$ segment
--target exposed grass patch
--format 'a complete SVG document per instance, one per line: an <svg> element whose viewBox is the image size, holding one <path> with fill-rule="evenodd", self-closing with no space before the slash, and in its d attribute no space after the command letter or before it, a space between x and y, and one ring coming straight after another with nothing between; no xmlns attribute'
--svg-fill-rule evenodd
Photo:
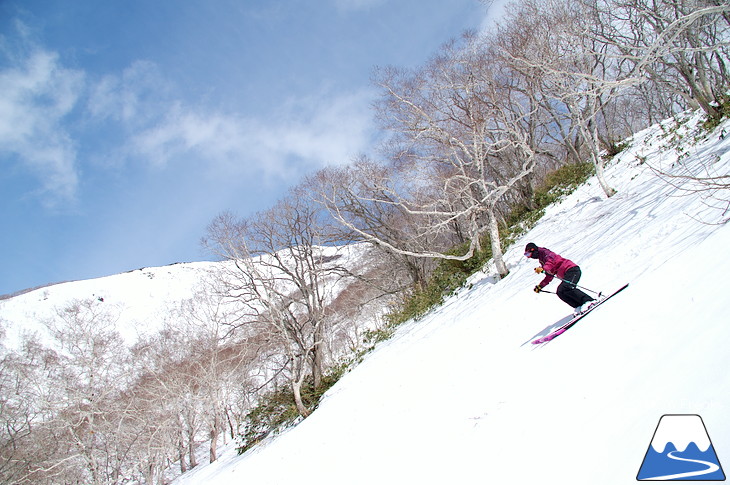
<svg viewBox="0 0 730 485"><path fill-rule="evenodd" d="M415 286L403 299L399 306L385 316L389 326L394 327L410 319L419 319L435 307L443 303L444 299L463 286L469 276L482 267L491 257L491 251L488 238L485 237L482 242L482 250L478 251L470 258L463 261L442 259L438 264L426 285ZM468 249L468 245L464 244L451 250L450 254L464 254Z"/></svg>
<svg viewBox="0 0 730 485"><path fill-rule="evenodd" d="M272 391L262 396L258 405L250 410L245 419L245 429L239 434L240 444L237 449L238 453L242 454L273 432L278 432L297 422L300 418L295 402L293 391L287 387ZM311 410L315 409L324 393L336 383L349 367L349 363L342 363L328 369L327 373L323 376L321 384L315 388L311 378L302 385L302 398L306 406Z"/></svg>
<svg viewBox="0 0 730 485"><path fill-rule="evenodd" d="M548 174L542 186L535 190L534 201L540 210L544 210L547 206L572 193L577 187L585 182L588 178L594 174L595 168L593 164L589 162L583 162L581 163L566 165Z"/></svg>
<svg viewBox="0 0 730 485"><path fill-rule="evenodd" d="M711 132L721 124L725 119L730 118L730 95L725 95L720 101L720 103L718 111L718 115L713 117L708 117L702 124L702 128L707 132Z"/></svg>

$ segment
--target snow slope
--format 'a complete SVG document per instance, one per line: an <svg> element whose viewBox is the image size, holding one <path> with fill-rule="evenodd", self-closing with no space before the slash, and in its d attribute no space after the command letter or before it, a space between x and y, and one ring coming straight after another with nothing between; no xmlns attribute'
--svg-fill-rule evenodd
<svg viewBox="0 0 730 485"><path fill-rule="evenodd" d="M697 168L697 163L713 159L719 174L730 173L730 139L718 140L719 130L685 151L680 164L660 129L638 133L634 147L622 153L606 172L618 195L605 200L593 179L564 201L550 208L541 222L506 253L511 275L495 284L486 272L472 277L471 284L421 321L403 324L392 339L380 345L330 390L318 409L303 423L240 457L231 446L217 463L200 467L177 479L174 485L285 484L455 483L539 484L633 484L660 417L665 414L699 414L703 419L721 464L730 465L730 323L726 280L730 272L730 226L707 223L722 220L722 214L708 206L703 194L689 195L657 178L642 161L676 171ZM608 292L629 281L631 286L560 337L542 347L529 344L532 340L550 331L571 310L554 295L531 292L540 277L533 273L534 263L521 256L525 244L531 240L581 264L583 272L582 286Z"/></svg>
<svg viewBox="0 0 730 485"><path fill-rule="evenodd" d="M219 263L201 262L197 263L182 263L158 268L144 268L112 276L62 283L35 290L0 302L0 322L4 323L8 347L16 347L23 332L33 332L43 337L47 332L44 322L54 318L59 311L67 307L71 302L87 300L98 301L108 308L112 314L120 315L118 330L128 344L134 344L141 335L160 328L171 307L179 304L182 300L192 297L196 288Z"/></svg>
<svg viewBox="0 0 730 485"><path fill-rule="evenodd" d="M5 347L17 348L24 333L35 333L43 341L49 341L48 332L44 322L55 319L59 312L75 302L89 300L103 305L109 314L117 318L116 327L127 344L131 346L141 337L160 330L173 309L177 308L184 300L194 298L197 292L205 290L209 285L214 285L215 278L226 277L227 273L236 273L234 266L230 261L179 263L161 267L142 268L124 273L99 278L55 284L0 301L0 326L5 334ZM358 269L367 262L367 246L361 245L322 248L323 254L332 258L339 257L335 262L354 270ZM345 287L343 282L331 282L327 288L333 298Z"/></svg>

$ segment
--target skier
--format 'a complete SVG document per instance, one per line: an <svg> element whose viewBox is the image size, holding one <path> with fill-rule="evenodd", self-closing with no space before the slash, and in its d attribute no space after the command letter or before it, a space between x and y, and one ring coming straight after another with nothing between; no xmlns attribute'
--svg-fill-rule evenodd
<svg viewBox="0 0 730 485"><path fill-rule="evenodd" d="M573 308L575 313L579 314L587 310L596 300L576 287L581 275L581 270L576 264L545 248L540 248L533 243L528 243L525 248L525 257L533 259L538 259L541 265L534 270L537 274L545 273L544 279L533 290L538 293L553 280L555 276L562 280L556 291L559 298Z"/></svg>

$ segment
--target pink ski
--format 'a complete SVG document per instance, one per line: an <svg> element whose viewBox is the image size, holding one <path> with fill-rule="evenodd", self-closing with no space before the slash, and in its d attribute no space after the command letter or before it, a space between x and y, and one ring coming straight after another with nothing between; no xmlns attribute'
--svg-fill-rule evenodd
<svg viewBox="0 0 730 485"><path fill-rule="evenodd" d="M568 322L561 326L557 329L544 336L532 341L532 344L541 344L549 342L566 331L584 317L604 303L609 299L623 290L628 287L628 283L611 294L602 299L599 300L586 311L576 316Z"/></svg>

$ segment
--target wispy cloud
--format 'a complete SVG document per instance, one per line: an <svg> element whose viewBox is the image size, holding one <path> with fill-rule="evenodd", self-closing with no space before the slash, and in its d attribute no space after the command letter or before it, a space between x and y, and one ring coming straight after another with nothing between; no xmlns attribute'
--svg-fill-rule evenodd
<svg viewBox="0 0 730 485"><path fill-rule="evenodd" d="M0 71L0 152L15 164L19 164L39 178L42 198L47 205L54 206L74 199L79 181L75 143L69 131L64 128L64 119L73 111L84 88L85 77L82 72L65 68L60 65L57 54L42 50L36 50L25 59Z"/></svg>
<svg viewBox="0 0 730 485"><path fill-rule="evenodd" d="M213 170L234 173L253 172L279 179L299 178L303 170L318 168L328 164L348 162L351 158L367 149L372 131L370 105L372 93L365 91L354 93L325 95L321 97L293 101L278 109L271 119L259 119L194 109L177 103L168 110L164 119L153 127L139 132L132 138L135 153L157 167L174 163L177 158L194 155Z"/></svg>
<svg viewBox="0 0 730 485"><path fill-rule="evenodd" d="M87 108L89 115L95 120L110 120L126 124L132 127L140 127L147 123L154 122L169 103L172 87L164 78L157 65L152 62L144 60L136 60L120 74L106 75L92 86L88 95Z"/></svg>
<svg viewBox="0 0 730 485"><path fill-rule="evenodd" d="M38 181L43 200L50 205L73 201L77 195L85 162L106 160L122 171L130 164L161 170L198 166L215 175L245 175L262 176L268 180L291 182L299 179L304 173L328 164L347 162L367 149L373 132L371 105L373 93L367 90L352 92L323 92L285 101L271 108L264 118L236 112L234 108L226 112L181 99L154 62L136 61L120 73L94 77L89 73L64 67L57 53L37 49L31 55L0 73L0 155L34 175Z"/></svg>

